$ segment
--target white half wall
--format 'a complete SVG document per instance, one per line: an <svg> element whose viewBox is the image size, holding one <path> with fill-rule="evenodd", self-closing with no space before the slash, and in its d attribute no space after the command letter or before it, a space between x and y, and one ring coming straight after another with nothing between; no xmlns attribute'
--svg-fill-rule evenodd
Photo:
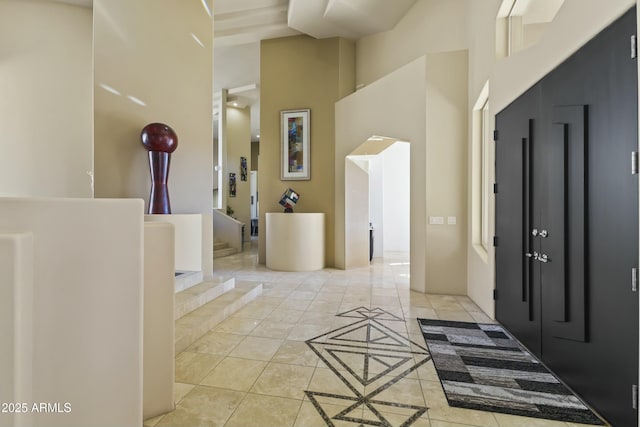
<svg viewBox="0 0 640 427"><path fill-rule="evenodd" d="M175 407L174 398L175 376L175 339L174 302L175 295L174 262L174 225L166 222L145 222L144 227L144 321L143 388L143 416L144 420L172 411Z"/></svg>
<svg viewBox="0 0 640 427"><path fill-rule="evenodd" d="M165 222L173 224L175 229L175 267L176 271L202 271L205 277L211 277L213 268L213 220L211 215L205 214L155 214L144 216L145 221L152 222Z"/></svg>
<svg viewBox="0 0 640 427"><path fill-rule="evenodd" d="M32 402L33 315L33 235L29 233L16 233L12 234L0 234L0 340L1 344L0 353L0 402L13 404L21 402ZM24 414L13 411L0 411L0 426L17 426L30 425L30 406Z"/></svg>
<svg viewBox="0 0 640 427"><path fill-rule="evenodd" d="M94 425L129 426L142 425L143 265L143 200L45 199L22 199L0 198L0 229L2 233L31 233L33 237L33 365L32 402L58 403L63 413L32 413L32 426L65 427Z"/></svg>

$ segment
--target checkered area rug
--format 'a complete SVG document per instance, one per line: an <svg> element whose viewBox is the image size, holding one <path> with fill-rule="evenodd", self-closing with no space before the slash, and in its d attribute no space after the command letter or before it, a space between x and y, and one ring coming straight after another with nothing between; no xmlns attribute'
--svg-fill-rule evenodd
<svg viewBox="0 0 640 427"><path fill-rule="evenodd" d="M528 352L499 325L422 319L418 319L424 337L450 406L585 424L605 425L595 414L532 355Z"/></svg>

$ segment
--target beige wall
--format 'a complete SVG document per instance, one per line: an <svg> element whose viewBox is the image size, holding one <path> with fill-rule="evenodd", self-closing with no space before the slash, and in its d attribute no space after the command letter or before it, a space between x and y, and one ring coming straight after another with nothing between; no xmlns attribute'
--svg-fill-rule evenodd
<svg viewBox="0 0 640 427"><path fill-rule="evenodd" d="M200 2L177 0L95 0L94 4L95 102L95 197L129 197L142 198L148 203L150 180L147 152L140 142L140 132L146 124L154 122L167 123L178 134L179 146L172 156L169 177L169 191L173 213L210 213L212 205L212 60L212 20ZM118 95L107 91L100 85L107 85L116 90ZM190 34L195 34L205 46L198 45ZM130 97L134 97L144 102L144 106L134 103Z"/></svg>
<svg viewBox="0 0 640 427"><path fill-rule="evenodd" d="M354 62L346 59L345 49L349 49L349 42L335 38L319 40L306 36L298 36L262 41L261 48L261 121L259 186L260 208L260 223L265 224L265 212L283 212L278 202L283 192L290 187L300 193L300 199L295 208L295 212L320 212L326 214L326 256L326 266L334 266L334 244L335 217L334 208L334 179L335 126L334 105L349 89L347 76L354 73ZM280 181L280 110L310 108L310 129L311 179L307 181ZM259 258L261 263L265 263L265 233L259 233Z"/></svg>
<svg viewBox="0 0 640 427"><path fill-rule="evenodd" d="M394 70L430 52L437 52L461 50L467 48L467 0L418 0L415 4L392 30L372 35L358 40L356 47L356 85L368 84L388 74ZM484 4L486 0L472 2ZM473 18L470 14L469 19Z"/></svg>
<svg viewBox="0 0 640 427"><path fill-rule="evenodd" d="M250 108L241 108L227 107L227 114L226 126L227 134L227 175L225 181L228 187L228 173L236 173L236 197L231 197L227 188L227 206L231 206L234 211L234 217L239 221L245 224L245 239L248 240L250 236L249 230L250 224L250 196L249 173L251 170L251 139L250 116ZM247 158L247 180L242 182L240 172L240 156Z"/></svg>
<svg viewBox="0 0 640 427"><path fill-rule="evenodd" d="M91 179L87 172L93 171L92 115L92 9L45 1L2 0L0 6L0 104L0 196L92 197Z"/></svg>
<svg viewBox="0 0 640 427"><path fill-rule="evenodd" d="M426 182L427 217L432 216L444 217L445 225L435 225L427 224L426 233L427 246L426 259L426 292L433 293L465 295L467 279L466 269L467 215L467 83L467 50L463 51L431 54L426 55ZM456 225L447 224L450 216L456 217Z"/></svg>

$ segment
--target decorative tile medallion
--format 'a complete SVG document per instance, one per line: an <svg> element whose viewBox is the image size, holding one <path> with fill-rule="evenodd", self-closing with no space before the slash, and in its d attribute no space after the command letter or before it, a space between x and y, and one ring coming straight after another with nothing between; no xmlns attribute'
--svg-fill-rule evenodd
<svg viewBox="0 0 640 427"><path fill-rule="evenodd" d="M402 380L431 359L427 350L424 346L414 342L395 330L394 326L405 320L380 308L369 309L364 306L336 315L342 317L356 319L352 323L306 341L307 345L312 349L350 393L346 394L329 393L321 390L308 390L304 392L328 426L393 426L408 427L427 411L426 407L403 402L389 401L384 396L389 394L401 396L401 391L395 392L395 388L400 389Z"/></svg>

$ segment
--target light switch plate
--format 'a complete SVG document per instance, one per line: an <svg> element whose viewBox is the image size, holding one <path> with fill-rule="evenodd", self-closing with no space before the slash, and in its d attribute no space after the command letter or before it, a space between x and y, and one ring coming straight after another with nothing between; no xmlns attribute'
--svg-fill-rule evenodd
<svg viewBox="0 0 640 427"><path fill-rule="evenodd" d="M444 223L444 217L438 216L430 216L429 219L429 224L432 225L443 225Z"/></svg>
<svg viewBox="0 0 640 427"><path fill-rule="evenodd" d="M450 225L456 225L457 223L457 217L453 216L449 216L448 218L447 216L447 224Z"/></svg>

